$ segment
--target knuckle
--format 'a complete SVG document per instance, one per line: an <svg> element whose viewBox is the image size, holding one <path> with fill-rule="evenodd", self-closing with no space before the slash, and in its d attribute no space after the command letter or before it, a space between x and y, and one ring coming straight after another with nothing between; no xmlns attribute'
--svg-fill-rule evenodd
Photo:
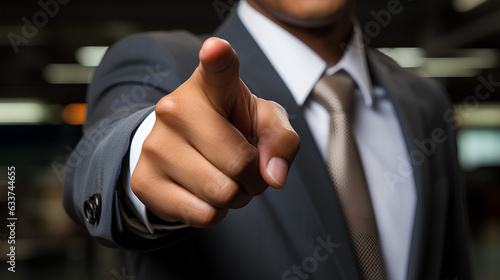
<svg viewBox="0 0 500 280"><path fill-rule="evenodd" d="M247 143L242 145L236 151L233 158L229 161L228 174L231 178L237 178L241 177L250 166L250 164L256 160L258 156L258 152L255 147Z"/></svg>
<svg viewBox="0 0 500 280"><path fill-rule="evenodd" d="M155 108L155 112L156 116L162 123L169 124L174 124L177 122L184 122L188 120L191 113L197 109L193 106L192 102L187 95L179 93L172 93L162 98L156 105Z"/></svg>
<svg viewBox="0 0 500 280"><path fill-rule="evenodd" d="M264 128L260 133L258 137L258 142L264 144L272 143L275 139L275 132L269 128Z"/></svg>
<svg viewBox="0 0 500 280"><path fill-rule="evenodd" d="M191 224L196 227L198 227L205 228L210 227L218 223L224 217L228 210L220 209L210 205L206 205L205 207L201 207L199 208L191 219Z"/></svg>
<svg viewBox="0 0 500 280"><path fill-rule="evenodd" d="M155 109L155 114L162 119L166 117L172 117L176 115L176 114L180 109L179 107L181 106L180 101L172 95L168 95L164 97L156 104Z"/></svg>
<svg viewBox="0 0 500 280"><path fill-rule="evenodd" d="M130 180L130 186L132 191L138 198L142 197L145 191L146 191L144 187L148 185L146 181L147 176L142 176L140 170L140 166L138 165L132 174Z"/></svg>
<svg viewBox="0 0 500 280"><path fill-rule="evenodd" d="M233 180L224 175L220 175L218 179L214 180L213 186L207 189L208 193L206 194L210 199L214 201L214 204L219 207L224 208L229 208L232 203L237 195L239 190L239 185Z"/></svg>
<svg viewBox="0 0 500 280"><path fill-rule="evenodd" d="M286 129L288 130L284 130L283 135L284 140L289 146L293 150L298 150L300 146L300 139L297 133L293 130L290 130Z"/></svg>
<svg viewBox="0 0 500 280"><path fill-rule="evenodd" d="M278 103L274 101L270 100L268 101L270 105L274 108L274 110L283 115L288 117L288 113L284 108L283 106L282 106Z"/></svg>
<svg viewBox="0 0 500 280"><path fill-rule="evenodd" d="M161 137L157 137L154 133L150 133L146 138L143 143L142 148L142 153L144 153L147 155L151 155L155 154L160 150L162 149L164 141Z"/></svg>
<svg viewBox="0 0 500 280"><path fill-rule="evenodd" d="M204 227L208 227L213 225L216 223L217 217L217 209L214 207L208 207L203 210L199 212L199 220L200 226Z"/></svg>

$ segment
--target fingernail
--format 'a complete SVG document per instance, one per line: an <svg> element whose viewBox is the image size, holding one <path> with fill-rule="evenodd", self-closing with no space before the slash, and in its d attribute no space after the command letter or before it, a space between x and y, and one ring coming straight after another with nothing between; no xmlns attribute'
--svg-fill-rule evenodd
<svg viewBox="0 0 500 280"><path fill-rule="evenodd" d="M284 159L277 157L273 157L268 163L267 167L266 169L268 173L275 182L277 184L281 187L284 186L287 177L288 171L288 163Z"/></svg>
<svg viewBox="0 0 500 280"><path fill-rule="evenodd" d="M228 44L230 44L227 40L220 38L218 38L219 40Z"/></svg>

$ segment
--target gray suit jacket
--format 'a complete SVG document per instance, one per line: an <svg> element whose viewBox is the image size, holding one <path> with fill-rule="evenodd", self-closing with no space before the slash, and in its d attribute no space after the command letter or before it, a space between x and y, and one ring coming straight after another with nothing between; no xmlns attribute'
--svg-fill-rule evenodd
<svg viewBox="0 0 500 280"><path fill-rule="evenodd" d="M121 169L125 168L131 135L161 97L174 90L187 79L198 64L198 53L202 40L186 32L162 32L137 35L125 39L110 49L97 71L88 93L89 112L83 138L67 162L64 184L64 206L69 215L93 236L106 245L122 247L128 251L134 275L141 279L360 279L344 220L329 176L299 107L278 75L238 18L233 13L214 35L228 40L240 57L240 76L255 95L280 103L289 113L292 125L301 138L301 148L291 168L286 187L280 190L270 189L242 209L232 210L220 224L207 229L197 230L190 228L147 237L137 233L123 217L124 208L121 190ZM435 84L422 79L403 69L390 59L371 49L366 49L369 66L374 83L385 88L392 99L401 122L408 150L414 161L413 167L418 195L408 275L410 280L453 279L471 279L467 227L462 187L459 181L454 131L449 115L450 106L442 91ZM440 133L445 142L417 146L415 140L431 139Z"/></svg>

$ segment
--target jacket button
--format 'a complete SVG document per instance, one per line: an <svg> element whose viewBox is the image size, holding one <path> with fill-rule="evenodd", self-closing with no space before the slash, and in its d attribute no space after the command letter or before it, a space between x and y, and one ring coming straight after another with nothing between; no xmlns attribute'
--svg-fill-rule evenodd
<svg viewBox="0 0 500 280"><path fill-rule="evenodd" d="M100 217L101 207L101 196L98 194L93 194L93 195L89 197L89 199L85 201L83 206L84 210L84 214L86 219L88 223L93 224L98 223Z"/></svg>

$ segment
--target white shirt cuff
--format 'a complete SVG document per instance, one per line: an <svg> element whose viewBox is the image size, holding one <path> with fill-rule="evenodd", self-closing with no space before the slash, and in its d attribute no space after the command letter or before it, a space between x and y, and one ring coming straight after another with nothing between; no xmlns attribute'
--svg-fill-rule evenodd
<svg viewBox="0 0 500 280"><path fill-rule="evenodd" d="M155 229L174 230L184 228L189 226L184 224L180 225L168 225L151 223L148 218L146 206L141 202L133 192L130 186L130 178L136 166L142 150L142 145L154 126L156 119L155 113L153 110L146 118L137 129L132 139L130 150L129 163L129 172L124 185L125 192L131 202L134 209L138 216L137 218L144 224L150 233L153 233Z"/></svg>

